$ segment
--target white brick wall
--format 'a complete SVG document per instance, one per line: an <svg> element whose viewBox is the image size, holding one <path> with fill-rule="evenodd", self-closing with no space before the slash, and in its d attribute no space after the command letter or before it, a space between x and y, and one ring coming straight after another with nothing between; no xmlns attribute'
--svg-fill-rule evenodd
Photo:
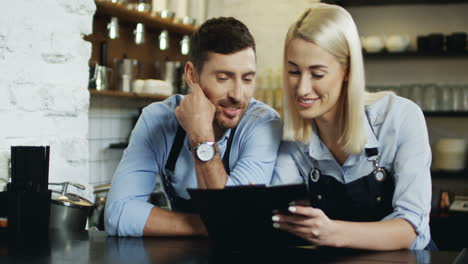
<svg viewBox="0 0 468 264"><path fill-rule="evenodd" d="M97 185L109 184L118 165L122 156L124 149L120 149L108 148L112 144L126 142L128 141L128 137L134 125L134 118L139 115L138 108L146 106L151 101L147 100L140 100L121 98L92 97L91 100L89 114L89 132L88 136L89 142L89 162L90 184Z"/></svg>
<svg viewBox="0 0 468 264"><path fill-rule="evenodd" d="M86 192L80 193L90 199L92 191L89 185L88 161L89 157L87 140L89 96L87 89L88 63L91 53L91 44L83 40L82 36L92 33L92 18L95 11L94 0L17 0L3 2L0 12L0 177L7 177L6 162L12 145L51 145L51 154L49 182L69 181L81 183L88 187Z"/></svg>

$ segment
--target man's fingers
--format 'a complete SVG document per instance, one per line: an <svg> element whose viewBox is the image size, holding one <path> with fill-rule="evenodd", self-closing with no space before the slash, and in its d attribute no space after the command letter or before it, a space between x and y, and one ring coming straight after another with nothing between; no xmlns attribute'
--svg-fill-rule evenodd
<svg viewBox="0 0 468 264"><path fill-rule="evenodd" d="M199 84L197 83L193 83L191 87L192 91L192 93L195 95L199 95L197 94L203 93L203 92Z"/></svg>

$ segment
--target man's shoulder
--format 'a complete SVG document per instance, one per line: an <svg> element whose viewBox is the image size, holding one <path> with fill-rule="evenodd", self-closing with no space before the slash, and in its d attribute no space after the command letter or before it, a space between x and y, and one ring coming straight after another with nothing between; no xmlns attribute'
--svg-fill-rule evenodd
<svg viewBox="0 0 468 264"><path fill-rule="evenodd" d="M176 94L169 97L162 101L152 103L144 108L142 114L143 117L147 123L155 123L158 121L165 121L160 123L165 123L169 120L175 119L175 110L178 105L183 98L183 95ZM151 126L150 124L147 125Z"/></svg>
<svg viewBox="0 0 468 264"><path fill-rule="evenodd" d="M162 101L152 103L147 106L142 111L154 114L158 114L168 112L174 112L176 107L179 105L180 101L182 101L184 95L177 94L170 96Z"/></svg>
<svg viewBox="0 0 468 264"><path fill-rule="evenodd" d="M244 117L242 118L251 119L255 119L274 120L278 120L280 119L279 115L276 110L273 109L273 108L266 104L253 98L249 101L249 105L246 112Z"/></svg>

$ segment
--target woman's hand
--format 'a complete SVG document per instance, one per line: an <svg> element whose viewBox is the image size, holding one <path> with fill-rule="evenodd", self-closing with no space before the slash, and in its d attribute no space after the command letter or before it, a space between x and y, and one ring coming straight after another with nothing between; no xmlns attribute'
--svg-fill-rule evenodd
<svg viewBox="0 0 468 264"><path fill-rule="evenodd" d="M316 245L323 246L328 246L339 247L339 240L337 237L337 222L328 218L322 210L308 206L290 206L288 209L293 215L281 215L277 214L272 216L273 223L273 227L283 230L298 236Z"/></svg>

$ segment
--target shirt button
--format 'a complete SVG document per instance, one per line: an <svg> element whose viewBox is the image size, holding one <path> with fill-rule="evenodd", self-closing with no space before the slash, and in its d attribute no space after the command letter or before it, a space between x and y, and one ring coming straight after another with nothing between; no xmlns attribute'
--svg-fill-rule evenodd
<svg viewBox="0 0 468 264"><path fill-rule="evenodd" d="M381 202L382 199L381 196L379 196L376 198L377 202Z"/></svg>
<svg viewBox="0 0 468 264"><path fill-rule="evenodd" d="M317 195L318 200L321 200L322 199L322 195L318 194L320 195Z"/></svg>

